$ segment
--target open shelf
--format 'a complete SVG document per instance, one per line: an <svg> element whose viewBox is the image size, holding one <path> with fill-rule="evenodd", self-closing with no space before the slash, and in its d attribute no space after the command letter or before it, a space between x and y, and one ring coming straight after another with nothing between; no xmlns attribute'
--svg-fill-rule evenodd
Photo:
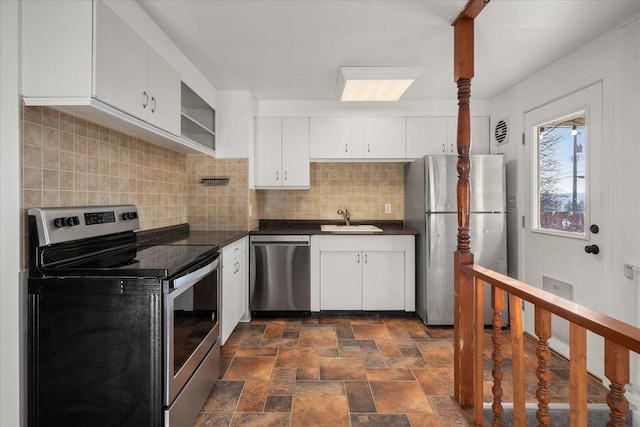
<svg viewBox="0 0 640 427"><path fill-rule="evenodd" d="M182 137L200 144L210 149L215 151L215 142L216 137L215 128L215 110L193 91L186 84L182 83L181 96L181 131Z"/></svg>

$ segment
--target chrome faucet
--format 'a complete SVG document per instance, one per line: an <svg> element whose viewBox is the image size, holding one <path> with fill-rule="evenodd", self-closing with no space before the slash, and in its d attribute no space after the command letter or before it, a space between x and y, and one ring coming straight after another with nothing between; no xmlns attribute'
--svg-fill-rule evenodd
<svg viewBox="0 0 640 427"><path fill-rule="evenodd" d="M344 211L341 209L340 208L337 212L337 214L342 215L345 221L347 226L351 225L350 224L350 213L348 209L345 209Z"/></svg>

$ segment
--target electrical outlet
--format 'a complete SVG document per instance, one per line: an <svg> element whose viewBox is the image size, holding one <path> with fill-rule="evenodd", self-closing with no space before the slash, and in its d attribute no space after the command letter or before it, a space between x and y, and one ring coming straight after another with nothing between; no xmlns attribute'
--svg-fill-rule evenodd
<svg viewBox="0 0 640 427"><path fill-rule="evenodd" d="M385 214L391 214L392 210L391 209L391 205L390 203L386 203L385 206Z"/></svg>

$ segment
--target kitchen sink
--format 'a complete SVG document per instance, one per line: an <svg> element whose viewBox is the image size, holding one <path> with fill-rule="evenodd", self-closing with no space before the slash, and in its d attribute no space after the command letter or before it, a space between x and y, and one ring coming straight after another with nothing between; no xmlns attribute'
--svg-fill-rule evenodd
<svg viewBox="0 0 640 427"><path fill-rule="evenodd" d="M361 233L382 232L383 230L373 225L321 225L321 230L325 232L342 233Z"/></svg>

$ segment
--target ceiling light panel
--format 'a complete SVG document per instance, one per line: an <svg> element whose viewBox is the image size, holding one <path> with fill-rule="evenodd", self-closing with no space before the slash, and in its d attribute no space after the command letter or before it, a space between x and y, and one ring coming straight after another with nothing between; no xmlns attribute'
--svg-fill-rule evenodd
<svg viewBox="0 0 640 427"><path fill-rule="evenodd" d="M422 74L423 68L419 67L341 67L337 84L337 91L341 101L398 101L415 80Z"/></svg>

